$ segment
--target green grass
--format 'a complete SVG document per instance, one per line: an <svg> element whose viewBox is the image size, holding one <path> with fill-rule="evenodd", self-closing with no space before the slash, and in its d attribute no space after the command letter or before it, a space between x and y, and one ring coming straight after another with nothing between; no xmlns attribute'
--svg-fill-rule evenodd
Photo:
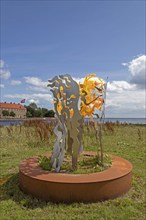
<svg viewBox="0 0 146 220"><path fill-rule="evenodd" d="M28 127L13 126L10 130L5 127L0 128L1 149L1 158L0 169L1 177L0 181L1 185L1 190L0 219L3 220L7 219L22 220L66 220L119 220L143 220L146 218L145 213L144 198L145 200L145 159L146 131L144 126L129 125L123 126L112 125L112 129L106 126L104 137L104 152L108 154L113 154L129 160L133 165L133 182L132 187L129 192L125 195L116 199L107 201L88 204L81 203L65 204L56 204L49 202L44 202L25 194L19 189L18 168L21 160L36 155L42 155L52 151L55 136L50 134L48 138L40 134L34 126ZM95 131L91 125L88 129L85 125L84 130L84 150L89 151L97 151L98 147L95 138Z"/></svg>

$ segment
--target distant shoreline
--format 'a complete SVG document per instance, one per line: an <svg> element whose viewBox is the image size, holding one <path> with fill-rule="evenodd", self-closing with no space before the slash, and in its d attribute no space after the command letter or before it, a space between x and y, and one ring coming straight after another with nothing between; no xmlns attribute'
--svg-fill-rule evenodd
<svg viewBox="0 0 146 220"><path fill-rule="evenodd" d="M42 117L44 118L38 117L31 117L33 118L29 117L31 118L0 118L0 120L23 120L38 119L45 119L43 120L48 119L55 119L55 117ZM120 118L112 117L108 117L104 119L142 119L146 120L146 118L138 117L133 118L129 118L119 117ZM86 118L84 119L91 119L88 117Z"/></svg>
<svg viewBox="0 0 146 220"><path fill-rule="evenodd" d="M5 118L2 119L1 117L0 122L0 126L18 125L19 125L24 122L26 121L33 120L38 120L38 121L40 120L48 122L55 121L56 119L55 117L51 118L47 117L48 118L28 118L22 119L18 118L16 119L14 118L8 119L9 118L5 119L7 118L3 119ZM138 125L146 125L146 118L105 118L104 121L105 122L118 123L123 124L127 124L131 125L129 124ZM84 120L85 122L89 121L89 118L85 118ZM96 118L95 119L96 121Z"/></svg>
<svg viewBox="0 0 146 220"><path fill-rule="evenodd" d="M22 120L20 121L27 120L40 120L38 119L43 120L48 120L46 119L51 120L49 119L53 120L56 118L54 117L49 117L45 118L0 118L0 121L4 121L9 120L13 121L14 120Z"/></svg>

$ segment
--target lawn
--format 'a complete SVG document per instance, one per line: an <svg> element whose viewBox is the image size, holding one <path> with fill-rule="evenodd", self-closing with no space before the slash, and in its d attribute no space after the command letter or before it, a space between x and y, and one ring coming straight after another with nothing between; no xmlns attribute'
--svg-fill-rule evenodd
<svg viewBox="0 0 146 220"><path fill-rule="evenodd" d="M145 162L146 130L144 125L130 125L110 124L105 125L103 142L104 144L104 152L107 154L113 154L124 158L130 161L133 165L133 180L132 187L129 192L125 195L116 199L107 201L87 204L82 203L64 204L56 204L49 202L44 202L25 194L19 189L18 172L21 160L36 155L42 155L52 150L55 137L53 134L53 125L46 125L40 122L35 123L28 123L24 126L20 126L0 127L1 153L0 173L1 175L0 181L1 189L0 220L6 219L15 220L31 220L35 219L40 220L96 220L143 220L146 218L145 213L145 207L144 203L145 197ZM96 137L94 128L91 124L84 126L84 150L91 151L97 151Z"/></svg>

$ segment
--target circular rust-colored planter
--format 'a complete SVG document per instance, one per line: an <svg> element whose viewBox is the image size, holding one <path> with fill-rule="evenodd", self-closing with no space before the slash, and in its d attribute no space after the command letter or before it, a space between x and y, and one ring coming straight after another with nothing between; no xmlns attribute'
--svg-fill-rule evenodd
<svg viewBox="0 0 146 220"><path fill-rule="evenodd" d="M40 166L38 165L38 161L37 157L33 157L25 160L20 164L19 172L20 184L20 188L26 193L43 200L55 202L63 202L67 203L74 202L93 202L102 201L115 198L124 194L131 188L132 180L132 166L130 162L122 158L116 156L112 156L112 166L106 170L101 172L88 174L78 174L56 173L42 170ZM95 152L86 152L83 154L91 155L95 155Z"/></svg>

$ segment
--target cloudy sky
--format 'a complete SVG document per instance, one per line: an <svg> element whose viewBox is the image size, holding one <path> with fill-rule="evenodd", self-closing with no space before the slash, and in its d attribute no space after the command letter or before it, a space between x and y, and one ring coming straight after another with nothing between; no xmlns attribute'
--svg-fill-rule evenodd
<svg viewBox="0 0 146 220"><path fill-rule="evenodd" d="M85 77L86 74L94 73L105 80L108 76L108 82L106 108L106 117L145 117L145 86L146 80L145 29L145 1L74 1L14 1L1 1L1 37L0 80L1 97L1 101L13 102L18 103L24 98L27 105L32 102L36 102L38 106L53 109L52 96L47 85L47 80L56 75L69 73L77 80Z"/></svg>

